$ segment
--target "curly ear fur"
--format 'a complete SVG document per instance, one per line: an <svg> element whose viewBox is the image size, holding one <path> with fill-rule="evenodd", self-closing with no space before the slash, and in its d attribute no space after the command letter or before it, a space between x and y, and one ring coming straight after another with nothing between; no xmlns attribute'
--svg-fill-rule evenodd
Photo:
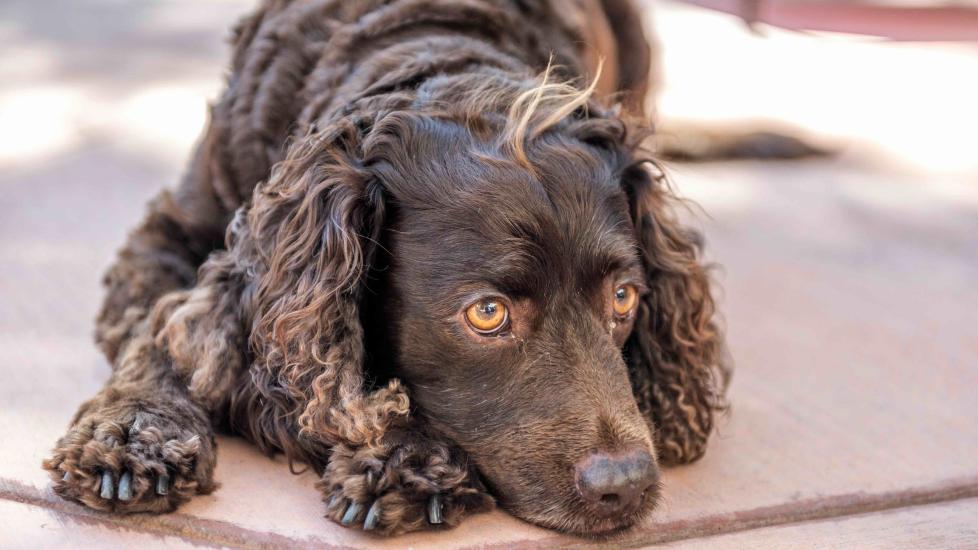
<svg viewBox="0 0 978 550"><path fill-rule="evenodd" d="M363 370L364 355L359 307L362 280L383 224L384 211L379 187L359 161L363 122L350 117L294 144L286 160L277 165L268 181L256 187L251 204L240 209L228 230L228 251L216 253L202 266L197 288L172 294L160 301L154 323L158 341L192 379L209 380L209 373L237 370L207 367L229 359L251 368L232 383L201 383L210 392L220 392L229 402L227 422L269 452L282 449L290 460L301 460L322 472L329 449L340 443L353 448L376 446L389 427L406 421L410 401L398 381L369 393ZM240 355L229 357L231 349L250 350L250 362ZM242 319L250 319L250 326L243 326Z"/></svg>
<svg viewBox="0 0 978 550"><path fill-rule="evenodd" d="M383 210L379 187L359 161L363 122L347 118L293 146L287 160L276 167L269 182L257 187L246 225L252 237L238 241L252 250L239 252L252 260L256 275L248 306L253 323L248 343L256 358L251 374L258 392L275 406L262 408L257 416L269 424L282 423L282 415L297 420L299 440L310 440L314 446L342 443L355 447L376 445L391 424L407 418L408 397L397 381L368 394L363 369L363 334L358 307L365 267L371 259L373 247L382 228ZM308 452L295 453L318 466Z"/></svg>
<svg viewBox="0 0 978 550"><path fill-rule="evenodd" d="M714 422L714 414L723 407L723 397L729 372L723 361L724 347L722 334L714 319L714 305L708 273L700 261L701 235L680 225L671 210L676 200L667 187L663 177L651 174L646 160L630 166L623 175L623 185L629 200L634 226L650 291L641 299L634 330L625 347L634 389L641 410L653 419L656 445L661 462L668 464L688 463L702 456Z"/></svg>

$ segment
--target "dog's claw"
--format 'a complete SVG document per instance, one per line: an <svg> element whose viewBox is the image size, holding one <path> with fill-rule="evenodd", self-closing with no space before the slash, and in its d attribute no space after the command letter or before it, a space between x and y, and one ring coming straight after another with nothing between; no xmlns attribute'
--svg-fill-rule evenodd
<svg viewBox="0 0 978 550"><path fill-rule="evenodd" d="M436 494L431 497L428 504L428 519L430 524L440 524L443 522L442 513L442 506L440 494Z"/></svg>
<svg viewBox="0 0 978 550"><path fill-rule="evenodd" d="M380 510L379 501L375 501L371 506L367 513L363 526L364 530L371 530L375 528L379 520L379 512Z"/></svg>
<svg viewBox="0 0 978 550"><path fill-rule="evenodd" d="M66 482L70 481L71 477L71 476L70 472L65 472L62 479L65 483Z"/></svg>
<svg viewBox="0 0 978 550"><path fill-rule="evenodd" d="M362 505L355 502L351 502L345 513L342 518L341 525L348 526L353 523L359 514L362 509Z"/></svg>
<svg viewBox="0 0 978 550"><path fill-rule="evenodd" d="M117 494L120 501L127 501L131 500L133 495L132 488L132 473L126 470L121 476L119 480Z"/></svg>
<svg viewBox="0 0 978 550"><path fill-rule="evenodd" d="M108 500L112 499L114 495L114 488L112 472L106 471L102 473L101 482L101 487L100 494L101 498Z"/></svg>
<svg viewBox="0 0 978 550"><path fill-rule="evenodd" d="M168 492L170 479L168 474L164 473L157 478L156 487L156 493L159 495L166 495Z"/></svg>

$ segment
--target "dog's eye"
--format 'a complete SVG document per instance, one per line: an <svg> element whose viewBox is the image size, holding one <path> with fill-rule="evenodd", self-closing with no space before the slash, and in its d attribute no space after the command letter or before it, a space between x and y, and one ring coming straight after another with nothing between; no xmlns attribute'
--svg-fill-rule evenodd
<svg viewBox="0 0 978 550"><path fill-rule="evenodd" d="M631 285L623 285L616 288L614 293L613 308L616 314L620 316L625 316L629 314L636 305L638 297L637 289Z"/></svg>
<svg viewBox="0 0 978 550"><path fill-rule="evenodd" d="M465 316L467 321L474 330L482 334L493 334L498 332L506 326L508 319L508 309L501 301L494 299L485 299L477 302L471 305L466 309Z"/></svg>

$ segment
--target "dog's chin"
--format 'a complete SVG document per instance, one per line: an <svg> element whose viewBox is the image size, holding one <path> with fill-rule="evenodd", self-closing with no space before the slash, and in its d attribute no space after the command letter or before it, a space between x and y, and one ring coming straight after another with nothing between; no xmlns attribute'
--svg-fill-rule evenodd
<svg viewBox="0 0 978 550"><path fill-rule="evenodd" d="M625 533L634 529L650 516L658 500L657 491L650 491L636 508L614 516L603 518L587 513L586 508L579 503L560 507L544 514L536 513L525 514L518 510L512 510L518 517L540 526L578 536L600 539L608 538Z"/></svg>

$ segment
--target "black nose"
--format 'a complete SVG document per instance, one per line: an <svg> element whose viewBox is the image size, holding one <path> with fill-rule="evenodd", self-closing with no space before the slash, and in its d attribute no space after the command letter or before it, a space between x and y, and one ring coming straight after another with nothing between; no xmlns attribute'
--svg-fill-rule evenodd
<svg viewBox="0 0 978 550"><path fill-rule="evenodd" d="M586 456L576 464L576 480L578 491L596 514L605 517L633 509L641 503L644 495L651 487L655 493L658 479L658 469L649 452L642 448L634 447L618 452L596 451Z"/></svg>

